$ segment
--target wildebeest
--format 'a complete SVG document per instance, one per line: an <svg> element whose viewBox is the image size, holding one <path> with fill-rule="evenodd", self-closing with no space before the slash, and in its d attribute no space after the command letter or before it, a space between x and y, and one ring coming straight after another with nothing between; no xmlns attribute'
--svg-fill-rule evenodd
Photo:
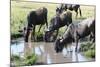
<svg viewBox="0 0 100 67"><path fill-rule="evenodd" d="M57 13L61 14L63 11L67 11L67 9L72 10L70 11L75 11L76 13L76 19L78 15L78 9L81 17L82 16L81 9L80 10L80 5L68 4L62 4L60 5L56 8L56 13Z"/></svg>
<svg viewBox="0 0 100 67"><path fill-rule="evenodd" d="M73 23L69 25L67 30L62 37L58 38L57 39L55 43L55 49L57 53L60 52L62 52L63 48L69 44L70 43L75 42L76 44L75 50L77 53L78 49L77 51L78 43L79 39L80 39L92 34L93 39L95 40L95 19L93 18L89 18L87 19L86 19L79 23Z"/></svg>
<svg viewBox="0 0 100 67"><path fill-rule="evenodd" d="M45 40L47 43L50 39L50 38L56 29L57 32L56 33L55 39L53 40L55 40L58 34L59 30L59 28L60 28L66 25L67 26L72 23L72 14L69 10L68 12L64 12L61 14L55 14L57 15L53 17L50 22L51 22L49 27L47 31L45 33Z"/></svg>
<svg viewBox="0 0 100 67"><path fill-rule="evenodd" d="M26 35L25 36L25 42L28 42L28 39L30 34L30 32L32 36L30 37L33 37L35 41L35 29L36 25L40 25L39 31L37 32L39 32L43 24L44 26L45 22L48 29L47 15L48 11L47 8L43 7L40 8L34 11L32 11L28 14L27 18L28 22ZM33 31L33 32L32 33L32 31Z"/></svg>

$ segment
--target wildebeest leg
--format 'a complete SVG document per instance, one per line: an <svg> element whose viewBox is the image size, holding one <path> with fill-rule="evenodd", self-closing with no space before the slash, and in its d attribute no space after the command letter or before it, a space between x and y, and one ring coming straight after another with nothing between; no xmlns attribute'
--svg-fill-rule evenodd
<svg viewBox="0 0 100 67"><path fill-rule="evenodd" d="M95 36L92 31L90 35L90 40L92 43L95 42Z"/></svg>
<svg viewBox="0 0 100 67"><path fill-rule="evenodd" d="M41 29L42 25L40 25L38 32L39 33Z"/></svg>
<svg viewBox="0 0 100 67"><path fill-rule="evenodd" d="M75 10L76 14L76 17L75 17L77 20L78 13L78 9Z"/></svg>
<svg viewBox="0 0 100 67"><path fill-rule="evenodd" d="M35 41L35 26L34 24L33 29L31 36L31 40Z"/></svg>
<svg viewBox="0 0 100 67"><path fill-rule="evenodd" d="M46 21L46 26L48 30L48 23Z"/></svg>
<svg viewBox="0 0 100 67"><path fill-rule="evenodd" d="M59 32L59 28L56 32L56 36L54 40L56 40L57 37Z"/></svg>
<svg viewBox="0 0 100 67"><path fill-rule="evenodd" d="M64 32L64 34L67 30L67 27Z"/></svg>
<svg viewBox="0 0 100 67"><path fill-rule="evenodd" d="M76 31L75 34L75 41L76 43L75 52L78 52L78 35Z"/></svg>
<svg viewBox="0 0 100 67"><path fill-rule="evenodd" d="M76 43L75 52L78 52L78 39L76 39Z"/></svg>
<svg viewBox="0 0 100 67"><path fill-rule="evenodd" d="M28 42L29 34L30 36L30 30L28 28L25 36L25 42Z"/></svg>
<svg viewBox="0 0 100 67"><path fill-rule="evenodd" d="M81 10L80 6L79 8L80 16L82 16Z"/></svg>
<svg viewBox="0 0 100 67"><path fill-rule="evenodd" d="M48 28L48 23L47 18L46 16L46 21L45 19L47 30Z"/></svg>
<svg viewBox="0 0 100 67"><path fill-rule="evenodd" d="M67 11L67 8L65 8L65 11Z"/></svg>
<svg viewBox="0 0 100 67"><path fill-rule="evenodd" d="M75 55L75 59L77 60L74 61L79 62L78 59L78 53L76 51Z"/></svg>

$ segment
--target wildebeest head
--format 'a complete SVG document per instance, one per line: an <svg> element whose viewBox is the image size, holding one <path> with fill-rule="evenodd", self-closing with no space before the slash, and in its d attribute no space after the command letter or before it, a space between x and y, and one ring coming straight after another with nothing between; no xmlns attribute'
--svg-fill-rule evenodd
<svg viewBox="0 0 100 67"><path fill-rule="evenodd" d="M64 36L62 36L55 41L55 49L57 53L60 52L62 52L63 48L69 44L73 42L74 42L73 34L73 30L72 29L73 25L71 24L70 24L67 29L66 32L62 35Z"/></svg>
<svg viewBox="0 0 100 67"><path fill-rule="evenodd" d="M62 44L61 40L63 39L59 38L55 41L55 48L54 46L56 53L62 52L63 48L64 48L64 44Z"/></svg>
<svg viewBox="0 0 100 67"><path fill-rule="evenodd" d="M45 30L44 39L46 42L50 42L50 38L52 34L52 32L48 30L46 32Z"/></svg>
<svg viewBox="0 0 100 67"><path fill-rule="evenodd" d="M58 14L61 14L63 12L64 8L64 4L59 5L56 9L56 13Z"/></svg>
<svg viewBox="0 0 100 67"><path fill-rule="evenodd" d="M45 32L45 41L49 41L55 30L59 29L59 25L60 27L59 23L60 21L59 16L56 16L54 17L50 20L51 25L50 23L50 25L46 31Z"/></svg>
<svg viewBox="0 0 100 67"><path fill-rule="evenodd" d="M55 30L57 30L62 27L66 25L68 26L68 25L72 23L72 13L70 12L63 12L62 14L58 15L55 16L51 19L49 28L48 29L45 33L45 37L47 37L44 39L49 38L50 38Z"/></svg>
<svg viewBox="0 0 100 67"><path fill-rule="evenodd" d="M56 9L56 14L60 14L65 11L70 10L71 11L75 11L76 13L76 18L78 14L78 9L81 17L82 16L81 9L80 10L80 5L76 4L60 4Z"/></svg>

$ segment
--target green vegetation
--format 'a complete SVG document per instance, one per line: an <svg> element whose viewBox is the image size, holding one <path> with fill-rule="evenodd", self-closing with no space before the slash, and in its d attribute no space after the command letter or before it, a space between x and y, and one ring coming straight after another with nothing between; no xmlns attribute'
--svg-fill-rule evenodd
<svg viewBox="0 0 100 67"><path fill-rule="evenodd" d="M23 36L23 34L17 33L15 34L11 34L11 39L15 39L19 38Z"/></svg>
<svg viewBox="0 0 100 67"><path fill-rule="evenodd" d="M88 51L84 52L84 55L88 57L95 58L95 49L90 50L90 48Z"/></svg>
<svg viewBox="0 0 100 67"><path fill-rule="evenodd" d="M89 43L89 42L85 44L81 44L80 49L81 53L82 51L84 55L91 58L95 58L95 44L93 43Z"/></svg>
<svg viewBox="0 0 100 67"><path fill-rule="evenodd" d="M11 34L14 35L19 34L19 32L18 31L22 29L23 29L24 26L27 26L27 15L28 15L30 11L35 10L39 8L44 6L45 7L48 9L48 21L50 24L50 19L55 15L55 11L56 7L60 4L53 4L51 3L47 4L49 3L44 3L30 2L25 2L15 1L11 1L11 24L10 22L11 26ZM94 16L95 8L96 7L90 6L81 6L82 14L83 17L81 18L80 17L79 15L77 20L82 20L84 18L85 18L89 17ZM75 15L76 15L74 11L73 12L73 20L76 21L75 19ZM60 29L60 32L63 32L65 29L65 27L64 27ZM42 26L41 33L43 33L44 29ZM37 25L36 31L38 31L38 27L39 28Z"/></svg>
<svg viewBox="0 0 100 67"><path fill-rule="evenodd" d="M34 54L30 54L32 55L29 55L23 58L17 55L12 55L11 58L11 62L15 63L14 64L14 66L25 65L34 65L36 63L37 59L36 55Z"/></svg>
<svg viewBox="0 0 100 67"><path fill-rule="evenodd" d="M25 60L25 65L34 65L36 62L37 58L35 54L34 54L27 56Z"/></svg>
<svg viewBox="0 0 100 67"><path fill-rule="evenodd" d="M43 33L41 32L36 32L36 38L37 40L35 41L43 41Z"/></svg>
<svg viewBox="0 0 100 67"><path fill-rule="evenodd" d="M11 61L17 60L16 61L20 60L20 57L17 55L11 55Z"/></svg>
<svg viewBox="0 0 100 67"><path fill-rule="evenodd" d="M20 56L16 55L11 55L11 63L12 67L14 65L15 67L15 65L18 66L21 64L21 60L22 58ZM12 62L13 64L12 66Z"/></svg>

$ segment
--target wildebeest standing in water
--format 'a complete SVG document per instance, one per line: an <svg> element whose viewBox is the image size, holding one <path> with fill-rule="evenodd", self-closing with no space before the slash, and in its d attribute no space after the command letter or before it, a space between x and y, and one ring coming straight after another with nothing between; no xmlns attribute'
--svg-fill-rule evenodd
<svg viewBox="0 0 100 67"><path fill-rule="evenodd" d="M31 38L33 38L35 41L35 29L36 25L40 25L39 31L37 32L39 32L43 24L44 26L45 22L48 29L47 15L48 11L47 8L43 7L40 8L35 11L32 11L28 14L27 19L28 20L27 31L25 37L25 42L28 42L29 37L30 33L32 35ZM32 33L32 31L33 31L33 32Z"/></svg>
<svg viewBox="0 0 100 67"><path fill-rule="evenodd" d="M63 48L69 44L70 43L75 42L76 44L75 52L76 51L77 52L78 51L77 46L78 48L78 43L79 39L83 38L89 35L90 35L94 38L93 39L95 43L95 19L93 18L90 18L86 19L79 23L73 23L69 25L67 30L62 37L58 38L55 43L55 49L57 53L60 52L62 52Z"/></svg>
<svg viewBox="0 0 100 67"><path fill-rule="evenodd" d="M60 28L66 25L67 26L72 23L72 13L69 11L65 12L61 13L63 14L55 14L57 15L53 17L50 22L51 22L49 27L47 31L45 33L45 37L44 37L46 42L50 41L50 38L56 29L56 35L53 40L54 41L57 37L59 31L59 27Z"/></svg>
<svg viewBox="0 0 100 67"><path fill-rule="evenodd" d="M81 17L82 15L80 5L68 4L62 4L60 5L56 8L56 13L57 13L61 14L63 11L67 11L67 9L73 11L77 12L76 13L76 19L78 15L78 9Z"/></svg>

